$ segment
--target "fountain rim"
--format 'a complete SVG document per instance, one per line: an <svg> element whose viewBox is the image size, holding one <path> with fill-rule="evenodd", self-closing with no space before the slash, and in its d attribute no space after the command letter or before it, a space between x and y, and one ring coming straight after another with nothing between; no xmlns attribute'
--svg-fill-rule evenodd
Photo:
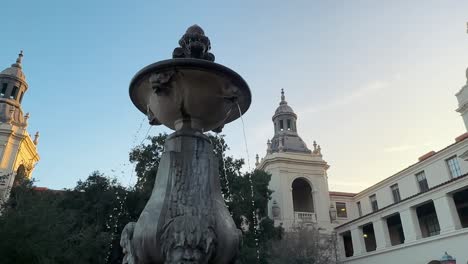
<svg viewBox="0 0 468 264"><path fill-rule="evenodd" d="M229 76L237 85L245 96L245 106L241 108L242 116L249 109L251 102L251 91L246 81L235 71L223 65L213 62L201 59L187 58L174 58L156 62L146 66L137 72L131 80L129 87L129 95L132 102L138 110L145 114L147 113L146 105L138 104L135 97L136 91L135 84L145 75L151 72L161 71L172 68L182 67L188 69L204 69L223 74Z"/></svg>

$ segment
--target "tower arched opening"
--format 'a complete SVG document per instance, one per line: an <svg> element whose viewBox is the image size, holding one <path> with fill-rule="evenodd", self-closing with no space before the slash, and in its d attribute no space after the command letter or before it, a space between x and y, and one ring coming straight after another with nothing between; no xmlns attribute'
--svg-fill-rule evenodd
<svg viewBox="0 0 468 264"><path fill-rule="evenodd" d="M293 181L292 186L293 207L295 212L304 212L313 213L314 211L314 206L312 192L312 188L310 184L304 179L300 178L298 178Z"/></svg>

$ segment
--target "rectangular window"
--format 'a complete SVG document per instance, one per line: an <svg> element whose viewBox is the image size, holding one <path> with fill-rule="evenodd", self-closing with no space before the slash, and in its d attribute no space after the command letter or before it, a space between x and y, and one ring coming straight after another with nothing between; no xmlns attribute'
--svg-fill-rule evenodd
<svg viewBox="0 0 468 264"><path fill-rule="evenodd" d="M374 195L369 196L370 201L373 213L374 212L378 210L378 204L375 193Z"/></svg>
<svg viewBox="0 0 468 264"><path fill-rule="evenodd" d="M18 87L14 86L10 96L10 99L16 99L18 90Z"/></svg>
<svg viewBox="0 0 468 264"><path fill-rule="evenodd" d="M287 121L287 130L291 130L291 121L289 118Z"/></svg>
<svg viewBox="0 0 468 264"><path fill-rule="evenodd" d="M283 121L284 120L280 120L279 123L279 127L282 132L284 130Z"/></svg>
<svg viewBox="0 0 468 264"><path fill-rule="evenodd" d="M362 215L362 211L361 204L358 200L357 205L359 217L363 216Z"/></svg>
<svg viewBox="0 0 468 264"><path fill-rule="evenodd" d="M351 232L349 231L347 231L342 234L341 233L343 240L342 239L345 252L345 257L350 257L354 255L352 240Z"/></svg>
<svg viewBox="0 0 468 264"><path fill-rule="evenodd" d="M401 201L401 198L399 190L398 184L393 184L395 185L390 186L392 193L394 201L394 203L397 203Z"/></svg>
<svg viewBox="0 0 468 264"><path fill-rule="evenodd" d="M428 183L426 178L425 173L423 170L415 175L418 182L419 187L420 191L420 192L424 192L428 190L429 190L429 188Z"/></svg>
<svg viewBox="0 0 468 264"><path fill-rule="evenodd" d="M419 225L421 232L422 237L428 237L432 236L437 235L440 233L440 227L435 209L434 204L432 201L428 203L427 203L416 208L416 212L418 217Z"/></svg>
<svg viewBox="0 0 468 264"><path fill-rule="evenodd" d="M19 102L21 103L24 95L24 91L23 91L20 96Z"/></svg>
<svg viewBox="0 0 468 264"><path fill-rule="evenodd" d="M367 252L375 251L376 249L376 239L374 230L372 222L368 224L363 226L362 229L363 236L364 240L365 248Z"/></svg>
<svg viewBox="0 0 468 264"><path fill-rule="evenodd" d="M446 160L446 162L450 172L452 178L454 178L458 177L462 175L460 167L458 161L457 156L453 156Z"/></svg>
<svg viewBox="0 0 468 264"><path fill-rule="evenodd" d="M6 93L7 88L8 84L7 83L3 83L2 86L1 93L0 91L0 96L1 96L3 97Z"/></svg>
<svg viewBox="0 0 468 264"><path fill-rule="evenodd" d="M336 202L337 217L343 218L347 218L347 214L346 203L340 202Z"/></svg>

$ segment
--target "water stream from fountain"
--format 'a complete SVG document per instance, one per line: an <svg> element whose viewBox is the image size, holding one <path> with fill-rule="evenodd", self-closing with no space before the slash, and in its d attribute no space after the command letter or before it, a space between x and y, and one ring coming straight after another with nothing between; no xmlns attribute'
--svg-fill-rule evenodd
<svg viewBox="0 0 468 264"><path fill-rule="evenodd" d="M111 236L109 248L106 256L105 263L108 263L113 247L113 241L115 236L118 232L119 219L123 212L125 202L127 201L128 191L125 191L122 199L117 191L115 194L119 204L113 208L111 214L107 220L105 225L108 230L112 230L111 232ZM138 145L136 143L139 138L144 123L147 122L147 118L144 117L135 133L134 132L133 139L131 145L131 149L133 149L137 146L142 144L147 138L152 127L151 124L149 127L145 135ZM135 170L136 163L134 164L130 174L126 188L130 188L131 183ZM125 168L130 164L124 161L120 168L121 176L124 176L125 172ZM110 171L115 172L115 170L113 169ZM114 173L113 177L116 177Z"/></svg>
<svg viewBox="0 0 468 264"><path fill-rule="evenodd" d="M244 137L245 149L247 157L248 174L250 186L251 194L251 200L252 206L254 209L253 213L252 211L253 224L254 236L256 247L257 259L257 263L259 262L260 258L259 246L257 228L258 230L257 221L257 216L255 211L254 194L254 190L252 178L253 171L251 170L250 163L248 147L246 134L245 131L245 124L242 116L242 112L239 104L237 103L236 102L242 124L243 135Z"/></svg>

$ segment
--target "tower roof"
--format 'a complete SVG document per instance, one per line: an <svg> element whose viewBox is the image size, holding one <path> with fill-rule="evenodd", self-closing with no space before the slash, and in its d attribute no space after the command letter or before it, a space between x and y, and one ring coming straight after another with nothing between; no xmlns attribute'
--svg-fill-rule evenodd
<svg viewBox="0 0 468 264"><path fill-rule="evenodd" d="M11 65L11 67L4 69L1 73L0 71L0 76L3 75L5 75L19 79L21 81L26 82L26 78L22 70L22 63L23 51L19 51L21 52L18 55L18 57L15 63Z"/></svg>
<svg viewBox="0 0 468 264"><path fill-rule="evenodd" d="M294 112L292 108L288 105L287 101L285 100L284 89L281 89L281 100L278 107L277 108L273 117L273 120L276 116L284 114L290 114L297 118L297 116Z"/></svg>

